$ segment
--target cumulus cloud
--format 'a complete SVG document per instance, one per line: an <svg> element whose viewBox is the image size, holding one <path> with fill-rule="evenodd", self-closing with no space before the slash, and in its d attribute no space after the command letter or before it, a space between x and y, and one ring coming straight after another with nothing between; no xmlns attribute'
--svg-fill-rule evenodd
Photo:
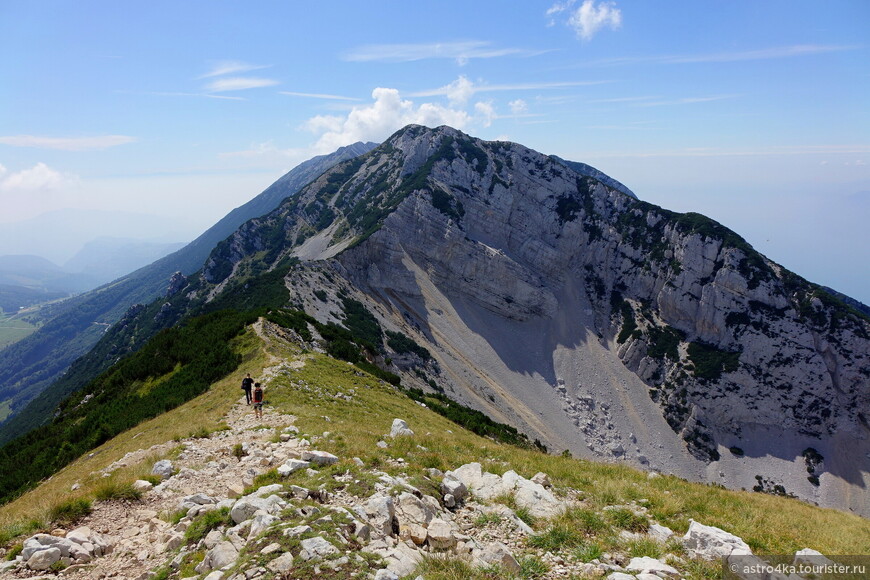
<svg viewBox="0 0 870 580"><path fill-rule="evenodd" d="M401 98L398 90L391 88L375 88L372 93L373 103L363 106L356 106L345 116L318 115L310 119L304 124L304 128L320 136L314 147L317 152L328 152L357 141L381 141L400 128L408 124L418 124L433 127L446 124L460 129L469 125L474 120L473 116L461 109L447 107L433 103L423 103L417 106L413 101Z"/></svg>
<svg viewBox="0 0 870 580"><path fill-rule="evenodd" d="M585 41L591 40L598 31L605 27L615 30L621 26L622 20L621 10L617 8L615 2L603 1L597 4L594 0L584 0L580 7L576 7L576 0L568 0L564 2L558 2L549 8L545 14L551 18L549 24L551 25L555 23L554 15L566 13L568 17L566 22L568 26L574 29L579 38Z"/></svg>
<svg viewBox="0 0 870 580"><path fill-rule="evenodd" d="M213 92L218 92L242 90L272 86L279 84L277 80L265 78L247 77L227 77L218 79L206 85L205 90Z"/></svg>
<svg viewBox="0 0 870 580"><path fill-rule="evenodd" d="M22 147L28 147L74 151L95 150L108 148L137 141L134 137L122 135L109 135L89 137L42 137L30 135L16 135L14 136L0 136L0 144Z"/></svg>
<svg viewBox="0 0 870 580"><path fill-rule="evenodd" d="M474 94L475 90L474 84L464 76L460 76L456 80L444 87L446 95L451 106L464 106Z"/></svg>
<svg viewBox="0 0 870 580"><path fill-rule="evenodd" d="M74 177L65 175L49 167L45 163L40 162L31 168L11 173L0 164L0 193L19 193L45 191L51 191L63 188L75 181Z"/></svg>

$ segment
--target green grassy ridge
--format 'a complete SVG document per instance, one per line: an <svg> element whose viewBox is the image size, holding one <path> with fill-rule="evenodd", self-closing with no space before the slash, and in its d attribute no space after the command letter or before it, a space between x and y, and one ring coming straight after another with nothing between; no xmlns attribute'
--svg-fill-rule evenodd
<svg viewBox="0 0 870 580"><path fill-rule="evenodd" d="M186 324L162 331L142 348L106 371L62 403L54 421L13 441L0 450L0 501L7 502L83 454L146 419L156 416L176 407L207 390L213 382L235 370L241 359L230 347L230 341L244 331L246 326L256 320L257 314L225 310L189 320ZM138 388L144 383L149 383L149 389L143 393Z"/></svg>

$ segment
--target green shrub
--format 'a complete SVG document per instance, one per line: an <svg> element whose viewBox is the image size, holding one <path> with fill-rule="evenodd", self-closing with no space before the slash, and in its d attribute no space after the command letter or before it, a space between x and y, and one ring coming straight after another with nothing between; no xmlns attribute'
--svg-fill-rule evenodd
<svg viewBox="0 0 870 580"><path fill-rule="evenodd" d="M209 511L196 517L185 532L184 540L188 544L194 544L204 537L212 530L221 526L230 526L234 523L231 517L229 508L225 507L216 510Z"/></svg>
<svg viewBox="0 0 870 580"><path fill-rule="evenodd" d="M5 557L6 561L11 561L15 559L23 550L23 543L17 543L11 547Z"/></svg>

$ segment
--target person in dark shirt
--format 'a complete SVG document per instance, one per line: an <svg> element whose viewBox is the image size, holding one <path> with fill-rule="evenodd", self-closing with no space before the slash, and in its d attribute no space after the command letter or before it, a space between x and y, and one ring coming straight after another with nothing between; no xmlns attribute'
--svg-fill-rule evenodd
<svg viewBox="0 0 870 580"><path fill-rule="evenodd" d="M255 417L262 418L262 410L264 398L264 392L259 382L255 382L254 385L253 394L252 392L254 409L255 413Z"/></svg>
<svg viewBox="0 0 870 580"><path fill-rule="evenodd" d="M246 399L246 404L249 405L251 404L252 400L251 390L254 383L249 372L246 377L243 379L241 388L244 390Z"/></svg>

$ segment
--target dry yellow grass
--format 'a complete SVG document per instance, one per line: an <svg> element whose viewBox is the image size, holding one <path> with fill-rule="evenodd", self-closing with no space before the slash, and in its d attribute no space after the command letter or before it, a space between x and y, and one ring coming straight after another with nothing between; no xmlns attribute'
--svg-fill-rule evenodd
<svg viewBox="0 0 870 580"><path fill-rule="evenodd" d="M272 341L264 353L263 342L251 331L238 342L247 359L235 373L214 385L209 392L166 414L142 424L99 447L93 457L81 458L38 488L0 510L0 525L42 516L54 505L75 496L91 498L102 477L87 475L102 468L131 451L166 442L200 428L213 429L239 396L238 386L244 372L258 373L278 359L304 359L305 365L279 374L268 383L266 413L273 409L298 416L297 425L307 436L318 436L317 447L343 458L337 469L358 469L350 459L360 457L366 465L413 476L429 466L447 470L472 461L480 461L485 469L499 474L511 468L527 478L539 471L547 472L557 487L576 489L591 509L645 499L654 518L678 532L685 532L690 518L728 530L744 538L757 552L790 553L807 546L827 554L870 554L870 521L847 513L814 507L796 500L748 492L732 491L669 477L648 479L646 473L623 465L606 464L547 455L481 438L408 398L389 385L361 372L357 368L319 354L300 354L296 347ZM390 440L387 450L376 447L377 440L385 438L395 417L406 419L416 435ZM118 471L113 477L130 479L150 468L150 460ZM77 481L83 485L74 495L69 493L70 486ZM338 394L351 395L349 402ZM403 458L401 467L393 460Z"/></svg>

